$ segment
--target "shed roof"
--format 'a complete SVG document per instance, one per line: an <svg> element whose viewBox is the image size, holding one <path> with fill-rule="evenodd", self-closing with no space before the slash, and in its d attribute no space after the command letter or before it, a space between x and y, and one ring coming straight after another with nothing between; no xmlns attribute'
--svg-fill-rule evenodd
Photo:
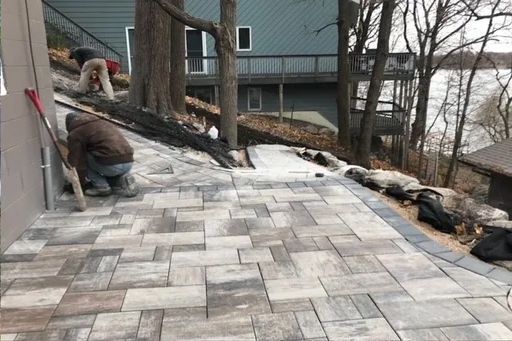
<svg viewBox="0 0 512 341"><path fill-rule="evenodd" d="M460 158L461 162L471 165L483 170L512 177L512 138L511 138L495 144L465 155Z"/></svg>

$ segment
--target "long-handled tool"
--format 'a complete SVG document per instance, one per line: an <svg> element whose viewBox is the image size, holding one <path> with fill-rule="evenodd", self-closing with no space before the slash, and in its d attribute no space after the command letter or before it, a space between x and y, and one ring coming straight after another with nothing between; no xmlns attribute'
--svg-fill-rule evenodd
<svg viewBox="0 0 512 341"><path fill-rule="evenodd" d="M87 207L85 199L82 190L77 172L75 168L71 166L67 159L63 154L59 146L57 138L53 131L50 123L44 112L45 112L43 105L39 96L36 90L29 88L25 89L25 93L30 99L36 108L41 119L41 120L46 128L51 139L65 167L67 172L66 176L68 180L72 185L78 205L79 211L85 211Z"/></svg>

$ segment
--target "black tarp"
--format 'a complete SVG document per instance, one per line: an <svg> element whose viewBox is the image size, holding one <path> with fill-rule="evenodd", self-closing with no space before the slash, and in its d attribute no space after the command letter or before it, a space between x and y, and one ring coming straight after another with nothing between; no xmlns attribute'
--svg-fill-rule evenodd
<svg viewBox="0 0 512 341"><path fill-rule="evenodd" d="M445 211L439 199L431 195L427 192L419 193L416 199L416 201L419 207L418 220L425 222L429 224L438 230L445 233L450 233L455 232L455 225L454 218L452 215Z"/></svg>
<svg viewBox="0 0 512 341"><path fill-rule="evenodd" d="M504 229L497 229L487 236L474 246L470 253L485 261L512 260L512 232L508 230Z"/></svg>

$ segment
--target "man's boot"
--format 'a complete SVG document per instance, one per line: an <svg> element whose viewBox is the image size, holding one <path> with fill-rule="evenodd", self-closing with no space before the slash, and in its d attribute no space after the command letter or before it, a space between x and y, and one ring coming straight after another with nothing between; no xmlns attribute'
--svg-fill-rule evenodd
<svg viewBox="0 0 512 341"><path fill-rule="evenodd" d="M85 195L95 197L101 197L108 196L112 194L112 189L109 187L91 187L93 188L86 189L84 193Z"/></svg>
<svg viewBox="0 0 512 341"><path fill-rule="evenodd" d="M117 182L115 188L114 186L114 191L120 195L126 197L133 197L137 195L139 193L140 189L136 182L135 178L132 175L126 174L119 177L116 182Z"/></svg>

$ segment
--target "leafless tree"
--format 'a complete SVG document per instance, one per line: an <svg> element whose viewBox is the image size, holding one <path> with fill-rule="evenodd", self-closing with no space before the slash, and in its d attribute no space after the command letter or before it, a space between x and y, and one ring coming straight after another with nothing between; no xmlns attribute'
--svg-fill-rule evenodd
<svg viewBox="0 0 512 341"><path fill-rule="evenodd" d="M370 159L371 139L372 137L381 85L383 78L385 65L389 52L389 47L390 35L392 27L393 15L396 5L394 0L383 0L383 4L380 21L376 56L373 68L366 102L361 125L361 130L359 138L357 152L355 156L356 162L363 167L370 168Z"/></svg>
<svg viewBox="0 0 512 341"><path fill-rule="evenodd" d="M458 118L451 158L444 184L445 187L453 187L457 170L457 162L462 141L466 120L467 120L473 83L479 64L483 57L487 44L491 38L494 31L494 17L490 15L485 33L482 37L482 42L479 49L470 71L468 79L465 87L466 91L465 92L461 110ZM502 0L494 0L492 7L491 14L495 13ZM478 6L479 4L474 5Z"/></svg>
<svg viewBox="0 0 512 341"><path fill-rule="evenodd" d="M364 0L359 3L357 10L357 18L351 17L355 14L352 11L354 4L351 0L338 0L338 14L336 22L329 23L315 30L315 34L319 34L324 30L330 26L337 25L338 29L338 60L337 93L338 143L348 149L351 149L350 120L351 96L357 97L358 89L358 83L352 80L350 69L349 51L351 50L351 41L354 41L352 52L355 54L362 54L368 42L378 34L378 15L374 15L375 11L379 4L372 0ZM297 2L312 1L322 1L320 0L297 0ZM351 25L355 20L357 19L357 25Z"/></svg>
<svg viewBox="0 0 512 341"><path fill-rule="evenodd" d="M448 117L452 114L457 104L454 102L454 98L460 98L454 94L454 83L456 80L453 69L451 70L446 83L444 94L435 116L427 130L425 135L426 144L432 146L434 145L437 150L437 158L440 159L445 148L445 141L449 124ZM422 178L423 176L424 153L419 153L418 164L418 178ZM443 120L444 126L442 133L438 131L433 131L433 129L440 118ZM432 151L431 149L429 154L432 155Z"/></svg>
<svg viewBox="0 0 512 341"><path fill-rule="evenodd" d="M417 148L419 142L425 134L429 96L432 78L438 69L441 62L434 66L434 54L443 51L444 55L443 59L447 58L460 49L481 41L481 39L467 40L463 46L459 45L454 47L450 47L450 39L463 29L473 18L467 7L455 0L405 0L401 6L403 18L404 32L404 38L409 52L417 52L418 56L416 66L418 74L418 93L416 107L416 116L412 128L410 142L411 148Z"/></svg>
<svg viewBox="0 0 512 341"><path fill-rule="evenodd" d="M359 2L359 11L357 24L352 31L351 37L354 41L353 47L352 51L354 55L363 54L365 49L371 43L375 40L378 34L378 23L379 15L378 10L380 2L372 0L363 0ZM352 97L358 97L359 83L356 81L352 81Z"/></svg>
<svg viewBox="0 0 512 341"><path fill-rule="evenodd" d="M488 60L494 65L495 78L498 84L495 94L488 98L479 109L475 121L473 122L483 128L494 142L498 142L511 137L512 129L512 69L500 69L496 63L491 59ZM510 67L512 68L512 59Z"/></svg>
<svg viewBox="0 0 512 341"><path fill-rule="evenodd" d="M498 10L488 14L481 14L477 12L477 10L476 6L472 5L470 1L466 0L461 0L461 1L474 15L477 21L478 20L482 20L491 18L508 17L512 17L512 3L502 3L502 6Z"/></svg>
<svg viewBox="0 0 512 341"><path fill-rule="evenodd" d="M378 9L380 5L380 1L368 0L363 0L359 2L359 11L357 24L353 30L354 41L353 54L362 54L369 43L373 42L378 37L379 20L378 22L379 16Z"/></svg>
<svg viewBox="0 0 512 341"><path fill-rule="evenodd" d="M176 6L169 0L151 0L160 5L162 9L175 19L188 26L209 33L215 40L215 47L218 58L220 83L221 137L226 139L231 148L237 148L238 83L236 57L236 32L237 0L220 0L220 22L215 22L201 19L192 16Z"/></svg>
<svg viewBox="0 0 512 341"><path fill-rule="evenodd" d="M135 45L134 68L132 72L132 79L130 87L129 98L130 103L136 106L147 108L161 115L166 115L172 112L173 108L170 95L170 79L169 68L171 36L171 21L168 15L152 0L137 0L135 6ZM151 25L147 23L148 18L152 18Z"/></svg>

